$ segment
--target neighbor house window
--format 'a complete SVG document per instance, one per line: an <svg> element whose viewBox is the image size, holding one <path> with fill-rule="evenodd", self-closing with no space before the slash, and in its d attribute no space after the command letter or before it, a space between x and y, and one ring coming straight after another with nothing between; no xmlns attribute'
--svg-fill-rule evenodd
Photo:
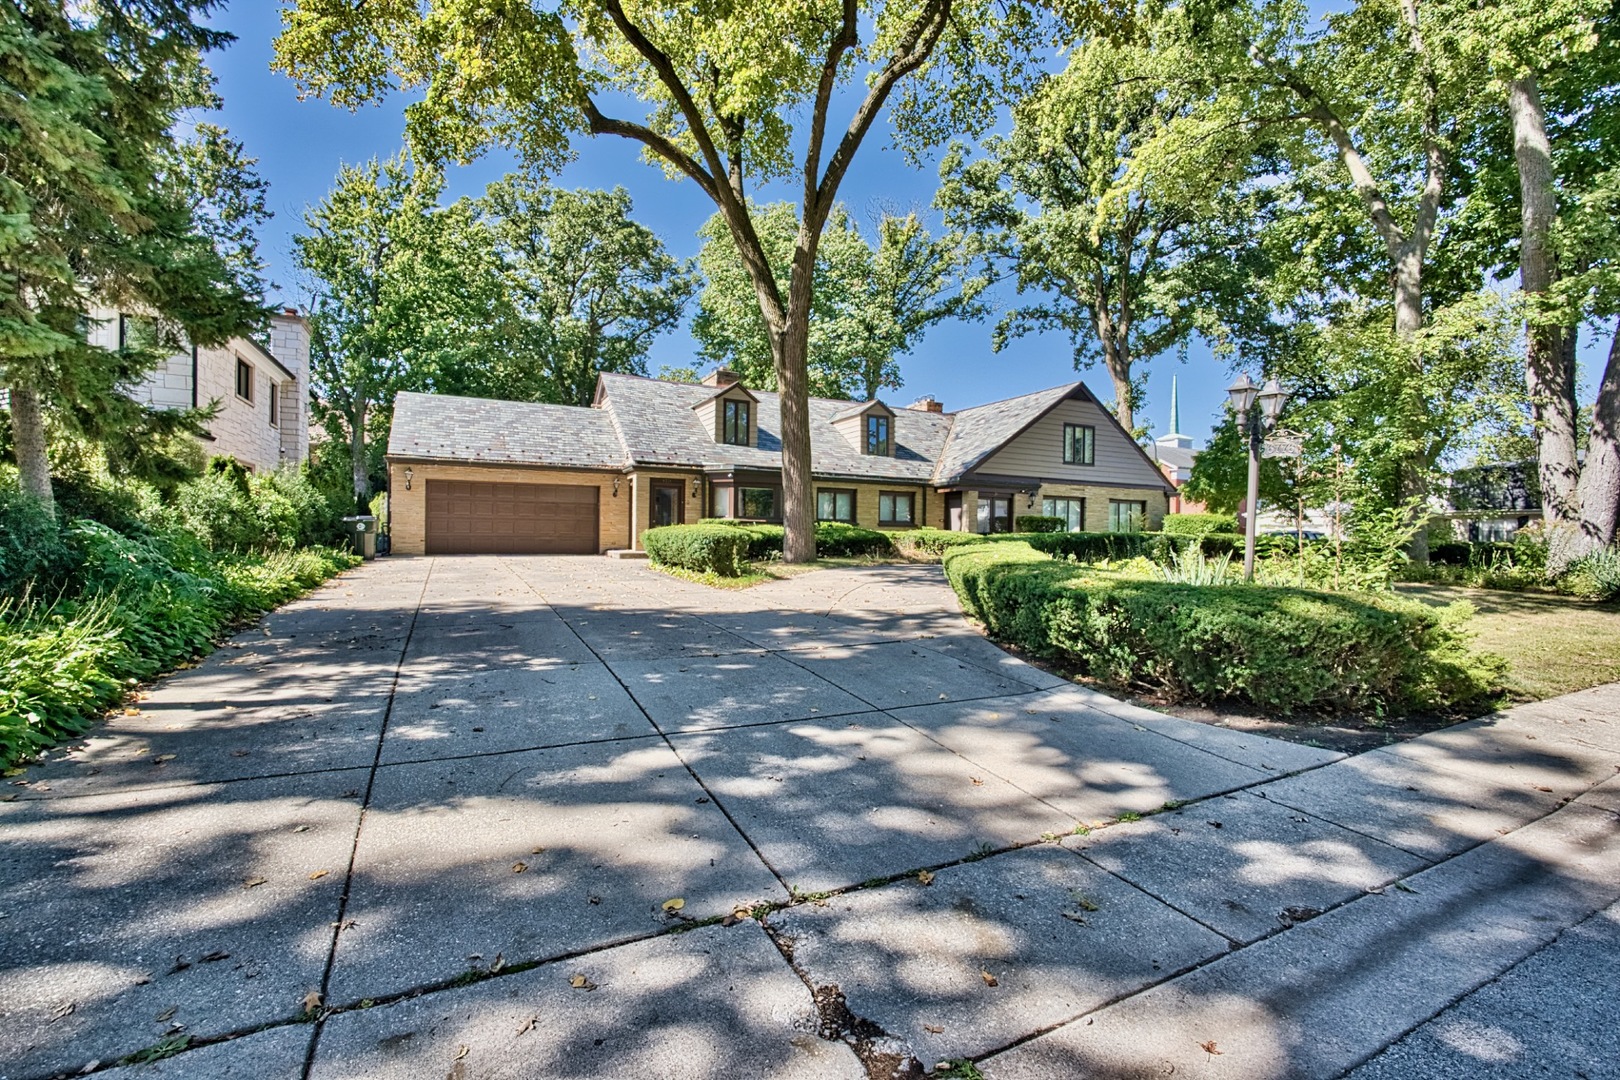
<svg viewBox="0 0 1620 1080"><path fill-rule="evenodd" d="M1063 463L1086 465L1094 465L1094 450L1095 428L1087 425L1065 424L1063 438Z"/></svg>
<svg viewBox="0 0 1620 1080"><path fill-rule="evenodd" d="M155 350L159 343L156 321L150 317L122 314L119 318L119 344L121 349L136 350Z"/></svg>
<svg viewBox="0 0 1620 1080"><path fill-rule="evenodd" d="M1144 501L1110 500L1109 532L1138 532L1145 528L1148 504Z"/></svg>
<svg viewBox="0 0 1620 1080"><path fill-rule="evenodd" d="M914 522L914 505L915 495L911 493L879 493L879 514L880 524L889 525L908 525Z"/></svg>
<svg viewBox="0 0 1620 1080"><path fill-rule="evenodd" d="M738 518L775 521L779 519L777 490L773 488L740 488Z"/></svg>
<svg viewBox="0 0 1620 1080"><path fill-rule="evenodd" d="M279 413L279 387L273 382L270 387L270 392L268 398L268 414L270 427L279 427L280 418Z"/></svg>
<svg viewBox="0 0 1620 1080"><path fill-rule="evenodd" d="M723 425L723 441L727 444L743 446L749 445L750 411L748 402L728 400L724 402Z"/></svg>
<svg viewBox="0 0 1620 1080"><path fill-rule="evenodd" d="M732 518L732 501L733 491L732 487L716 485L712 489L712 517L719 518Z"/></svg>
<svg viewBox="0 0 1620 1080"><path fill-rule="evenodd" d="M821 521L832 521L848 523L855 523L855 491L838 489L820 489L817 493L817 519Z"/></svg>
<svg viewBox="0 0 1620 1080"><path fill-rule="evenodd" d="M866 438L865 451L867 455L882 456L891 456L890 417L873 415L866 418Z"/></svg>
<svg viewBox="0 0 1620 1080"><path fill-rule="evenodd" d="M1084 516L1085 500L1074 498L1043 498L1042 511L1043 516L1063 518L1067 523L1067 531L1072 532L1084 531Z"/></svg>
<svg viewBox="0 0 1620 1080"><path fill-rule="evenodd" d="M254 376L254 370L252 366L238 357L236 361L235 378L235 391L237 396L248 402L253 402Z"/></svg>

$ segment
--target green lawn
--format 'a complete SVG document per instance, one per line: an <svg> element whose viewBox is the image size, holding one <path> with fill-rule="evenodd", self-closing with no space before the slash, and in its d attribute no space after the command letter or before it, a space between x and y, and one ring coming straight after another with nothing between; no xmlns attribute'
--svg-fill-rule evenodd
<svg viewBox="0 0 1620 1080"><path fill-rule="evenodd" d="M1472 603L1479 612L1471 625L1478 634L1477 647L1509 659L1512 696L1521 700L1539 700L1620 679L1620 605L1597 604L1549 594L1476 589L1445 585L1402 585L1397 588L1401 594L1439 606L1460 599Z"/></svg>

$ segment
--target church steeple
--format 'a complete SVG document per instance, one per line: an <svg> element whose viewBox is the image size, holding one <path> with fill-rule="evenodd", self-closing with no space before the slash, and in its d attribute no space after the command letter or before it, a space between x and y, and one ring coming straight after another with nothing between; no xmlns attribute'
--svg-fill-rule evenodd
<svg viewBox="0 0 1620 1080"><path fill-rule="evenodd" d="M1192 448L1193 440L1179 431L1179 397L1178 376L1172 375L1172 382L1169 425L1169 431L1155 440L1158 445L1188 449Z"/></svg>

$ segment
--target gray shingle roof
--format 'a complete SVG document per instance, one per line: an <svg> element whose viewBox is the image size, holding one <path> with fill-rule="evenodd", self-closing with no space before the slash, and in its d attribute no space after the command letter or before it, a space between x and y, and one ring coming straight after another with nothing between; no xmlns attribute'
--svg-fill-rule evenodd
<svg viewBox="0 0 1620 1080"><path fill-rule="evenodd" d="M390 457L543 465L558 467L624 467L627 463L623 445L608 415L597 409L404 392L396 396L388 447Z"/></svg>
<svg viewBox="0 0 1620 1080"><path fill-rule="evenodd" d="M630 459L640 464L780 469L780 395L755 389L758 447L743 447L716 443L693 406L716 395L715 388L606 373L601 376L603 409L613 417ZM812 471L818 475L927 483L951 427L950 415L898 409L893 424L894 458L864 455L831 425L835 417L867 404L816 398L810 400Z"/></svg>
<svg viewBox="0 0 1620 1080"><path fill-rule="evenodd" d="M948 484L958 480L978 466L1009 439L1072 393L1083 384L1073 383L963 410L954 414L955 421L932 478L936 484Z"/></svg>
<svg viewBox="0 0 1620 1080"><path fill-rule="evenodd" d="M585 408L404 392L397 395L388 452L391 457L587 468L625 468L634 465L694 468L778 470L781 466L780 395L752 389L758 446L718 444L695 406L721 393L715 388L604 372L597 407ZM835 421L856 414L870 403L810 398L812 471L819 477L941 485L956 483L1037 418L1082 387L1077 382L949 414L907 409L892 410L893 458L866 455L833 426Z"/></svg>

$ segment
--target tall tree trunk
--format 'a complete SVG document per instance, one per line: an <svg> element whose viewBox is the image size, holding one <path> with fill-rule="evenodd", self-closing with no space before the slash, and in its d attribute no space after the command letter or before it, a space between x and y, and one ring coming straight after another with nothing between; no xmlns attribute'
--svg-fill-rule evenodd
<svg viewBox="0 0 1620 1080"><path fill-rule="evenodd" d="M1131 362L1128 354L1119 348L1108 352L1105 365L1111 378L1115 396L1115 414L1121 426L1134 437L1134 410L1133 389L1131 381Z"/></svg>
<svg viewBox="0 0 1620 1080"><path fill-rule="evenodd" d="M774 357L779 387L784 539L783 559L789 563L811 562L817 557L812 486L807 364L809 331L807 315L790 309L788 322L782 333L772 335Z"/></svg>
<svg viewBox="0 0 1620 1080"><path fill-rule="evenodd" d="M1422 280L1423 258L1421 249L1415 241L1408 241L1399 252L1392 272L1395 311L1394 330L1401 338L1410 338L1424 327ZM1413 534L1406 553L1416 563L1427 564L1429 551L1427 525L1430 514L1427 499L1429 488L1428 469L1421 455L1415 455L1400 464L1398 481L1399 495L1402 500L1420 500L1414 512L1414 519L1422 524ZM1416 370L1410 375L1415 381L1423 378L1422 370Z"/></svg>
<svg viewBox="0 0 1620 1080"><path fill-rule="evenodd" d="M350 445L351 451L351 473L357 513L368 513L370 496L369 461L365 435L369 409L368 402L357 401L349 418L351 431Z"/></svg>
<svg viewBox="0 0 1620 1080"><path fill-rule="evenodd" d="M15 453L18 464L22 491L37 498L54 512L54 501L43 414L37 390L14 385L10 389L10 405Z"/></svg>
<svg viewBox="0 0 1620 1080"><path fill-rule="evenodd" d="M1394 296L1394 331L1401 337L1410 337L1424 328L1422 272L1423 268L1423 253L1415 242L1408 241L1402 248L1394 262L1392 273Z"/></svg>
<svg viewBox="0 0 1620 1080"><path fill-rule="evenodd" d="M1533 75L1514 80L1509 86L1508 101L1513 128L1515 160L1520 182L1521 206L1520 286L1532 305L1527 324L1526 382L1538 449L1538 467L1544 518L1549 530L1549 570L1556 573L1568 563L1571 553L1564 550L1570 543L1580 544L1571 534L1581 516L1578 500L1577 417L1574 353L1563 348L1561 329L1540 317L1537 306L1558 278L1558 269L1550 241L1550 229L1557 213L1550 142L1537 82Z"/></svg>
<svg viewBox="0 0 1620 1080"><path fill-rule="evenodd" d="M1620 325L1617 325L1595 404L1586 461L1578 484L1579 522L1574 532L1575 542L1567 552L1573 559L1614 544L1620 517Z"/></svg>

